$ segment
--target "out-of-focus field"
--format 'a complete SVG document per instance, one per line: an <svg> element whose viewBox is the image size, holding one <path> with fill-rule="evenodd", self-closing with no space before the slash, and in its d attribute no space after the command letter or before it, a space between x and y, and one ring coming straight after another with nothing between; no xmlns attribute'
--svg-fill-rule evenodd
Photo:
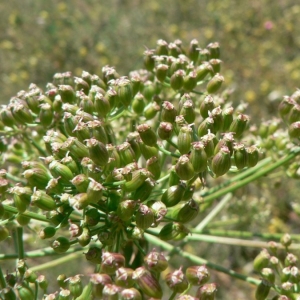
<svg viewBox="0 0 300 300"><path fill-rule="evenodd" d="M234 99L250 102L256 109L258 113L262 112L261 105L269 99L273 100L280 95L289 94L299 86L300 48L300 5L298 1L292 0L277 1L269 0L238 1L230 0L217 1L175 0L160 1L156 0L113 0L107 1L89 0L57 1L12 0L0 2L0 103L4 103L19 90L26 89L32 81L43 87L51 80L53 73L69 70L78 75L84 70L98 74L103 66L108 64L116 67L120 75L126 75L130 70L143 67L141 56L146 47L154 48L158 38L162 38L169 42L179 38L186 44L193 38L199 39L199 45L203 48L212 41L219 41L222 47L223 73L227 85L236 88Z"/></svg>

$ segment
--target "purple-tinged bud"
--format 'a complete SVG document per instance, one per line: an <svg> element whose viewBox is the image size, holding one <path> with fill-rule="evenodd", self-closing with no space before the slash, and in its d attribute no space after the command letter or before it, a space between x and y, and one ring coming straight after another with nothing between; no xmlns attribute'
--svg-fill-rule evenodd
<svg viewBox="0 0 300 300"><path fill-rule="evenodd" d="M117 285L124 288L130 288L134 285L133 274L134 270L133 269L121 267L122 268L117 269L116 272L115 282L116 284Z"/></svg>
<svg viewBox="0 0 300 300"><path fill-rule="evenodd" d="M87 194L88 201L91 203L96 203L102 199L103 192L105 189L102 184L97 182L94 180L90 180L86 190Z"/></svg>
<svg viewBox="0 0 300 300"><path fill-rule="evenodd" d="M173 291L179 293L183 293L188 287L188 281L186 278L186 277L182 271L182 267L179 268L179 269L167 274L165 278L165 280L169 288Z"/></svg>
<svg viewBox="0 0 300 300"><path fill-rule="evenodd" d="M177 90L181 89L183 87L184 81L185 72L184 71L180 69L181 70L177 70L171 77L170 80L170 84L172 88L172 89Z"/></svg>
<svg viewBox="0 0 300 300"><path fill-rule="evenodd" d="M191 147L192 139L192 128L188 126L182 126L180 129L178 136L178 141L177 143L178 149L181 154L185 154L189 153Z"/></svg>
<svg viewBox="0 0 300 300"><path fill-rule="evenodd" d="M255 299L258 300L265 300L267 297L269 293L271 288L271 284L267 281L263 279L257 287L255 294Z"/></svg>
<svg viewBox="0 0 300 300"><path fill-rule="evenodd" d="M191 163L188 155L183 155L181 156L180 156L175 166L175 170L177 174L181 180L188 180L192 179L195 174L195 172L192 164Z"/></svg>
<svg viewBox="0 0 300 300"><path fill-rule="evenodd" d="M298 262L298 258L293 254L292 253L288 253L285 258L284 263L285 266L296 266L294 265Z"/></svg>
<svg viewBox="0 0 300 300"><path fill-rule="evenodd" d="M188 267L185 274L190 284L195 285L202 285L208 282L210 278L210 275L208 270L206 266L204 265L200 266L196 266Z"/></svg>
<svg viewBox="0 0 300 300"><path fill-rule="evenodd" d="M63 237L58 237L57 239L52 242L51 246L55 252L59 253L63 253L67 251L70 247L70 242L67 238Z"/></svg>
<svg viewBox="0 0 300 300"><path fill-rule="evenodd" d="M230 152L228 148L229 147L223 146L218 153L214 156L212 160L211 167L212 171L215 173L216 177L222 176L228 172L231 166L231 161Z"/></svg>
<svg viewBox="0 0 300 300"><path fill-rule="evenodd" d="M215 299L216 291L217 293L217 288L215 283L208 283L210 284L205 284L198 289L196 294L196 298L198 299L209 300L213 300Z"/></svg>
<svg viewBox="0 0 300 300"><path fill-rule="evenodd" d="M159 283L156 278L152 275L150 271L149 271L144 267L140 267L135 270L133 274L133 278L137 283L141 291L147 295L147 296L157 298L161 298L163 294L162 289Z"/></svg>
<svg viewBox="0 0 300 300"><path fill-rule="evenodd" d="M82 193L86 192L90 181L86 175L84 174L80 174L76 176L70 182L76 187L77 191L81 192Z"/></svg>
<svg viewBox="0 0 300 300"><path fill-rule="evenodd" d="M207 95L203 100L201 103L200 108L200 113L203 118L205 118L209 117L209 111L211 111L216 107L214 102L214 98L210 95Z"/></svg>
<svg viewBox="0 0 300 300"><path fill-rule="evenodd" d="M120 300L142 300L142 297L140 293L137 289L133 288L128 288L130 289L125 289L121 291L119 296L120 298Z"/></svg>
<svg viewBox="0 0 300 300"><path fill-rule="evenodd" d="M172 123L166 122L161 122L157 130L158 136L163 140L167 140L171 138L173 133L173 127Z"/></svg>
<svg viewBox="0 0 300 300"><path fill-rule="evenodd" d="M172 103L167 101L164 101L162 105L161 116L161 120L167 122L174 123L177 115L178 114L177 111Z"/></svg>
<svg viewBox="0 0 300 300"><path fill-rule="evenodd" d="M165 257L163 253L158 252L154 249L144 257L144 262L146 266L151 272L155 272L160 273L165 270L166 270L168 266L168 262Z"/></svg>
<svg viewBox="0 0 300 300"><path fill-rule="evenodd" d="M255 271L259 272L264 268L268 267L270 259L270 255L267 250L268 249L263 249L256 257L253 262L253 266Z"/></svg>
<svg viewBox="0 0 300 300"><path fill-rule="evenodd" d="M206 87L206 89L209 94L213 94L217 92L221 87L223 82L224 82L224 77L218 73L216 73L208 83Z"/></svg>
<svg viewBox="0 0 300 300"><path fill-rule="evenodd" d="M184 193L185 191L185 184L181 183L177 184L179 185L170 186L163 194L161 200L166 206L167 207L171 207L175 205L181 201Z"/></svg>
<svg viewBox="0 0 300 300"><path fill-rule="evenodd" d="M147 229L153 224L154 220L154 213L151 208L150 209L147 205L141 204L138 209L136 213L136 223L137 227L143 230L145 230Z"/></svg>
<svg viewBox="0 0 300 300"><path fill-rule="evenodd" d="M181 240L186 237L189 233L189 230L181 223L173 222L169 222L171 223L167 223L161 230L159 234L159 236L161 239L166 241L171 240Z"/></svg>
<svg viewBox="0 0 300 300"><path fill-rule="evenodd" d="M145 123L137 126L137 130L141 138L145 145L150 146L155 146L157 143L157 137L155 133L148 124Z"/></svg>
<svg viewBox="0 0 300 300"><path fill-rule="evenodd" d="M101 272L111 275L116 273L115 272L121 267L124 267L125 263L125 259L124 256L118 253L112 253L103 251L102 255Z"/></svg>
<svg viewBox="0 0 300 300"><path fill-rule="evenodd" d="M47 288L49 284L48 280L46 279L44 275L40 275L36 278L38 279L36 280L40 288L45 291Z"/></svg>
<svg viewBox="0 0 300 300"><path fill-rule="evenodd" d="M43 210L48 211L55 210L57 206L55 201L51 196L47 195L45 191L41 190L35 190L31 197L31 205L35 206Z"/></svg>
<svg viewBox="0 0 300 300"><path fill-rule="evenodd" d="M109 156L108 152L105 146L102 142L95 140L97 139L92 138L86 141L86 145L88 149L89 153L89 156L93 161L96 165L103 166L108 163Z"/></svg>
<svg viewBox="0 0 300 300"><path fill-rule="evenodd" d="M93 291L92 289L93 296L99 298L103 296L103 288L108 284L112 284L112 280L110 276L106 274L102 274L96 273L97 274L93 274L89 275L91 276L90 282L92 282L93 286Z"/></svg>
<svg viewBox="0 0 300 300"><path fill-rule="evenodd" d="M247 156L247 163L248 167L253 167L258 163L259 157L259 151L257 147L258 146L253 145L246 148Z"/></svg>

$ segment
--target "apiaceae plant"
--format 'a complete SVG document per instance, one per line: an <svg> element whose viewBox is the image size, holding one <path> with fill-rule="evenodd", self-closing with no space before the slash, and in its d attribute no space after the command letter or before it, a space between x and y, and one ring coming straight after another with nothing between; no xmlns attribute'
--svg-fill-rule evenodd
<svg viewBox="0 0 300 300"><path fill-rule="evenodd" d="M186 246L196 241L210 241L209 236L201 234L230 201L236 201L235 192L282 166L287 167L287 176L300 178L300 166L297 157L300 153L297 141L300 136L300 91L284 97L278 109L280 118L274 118L255 127L245 109L245 104L234 107L230 99L231 91L224 88L224 78L221 74L220 48L218 43L212 43L202 49L194 39L186 49L179 40L171 44L159 39L155 49L144 51L144 69L133 71L127 76L120 76L114 67L104 66L100 75L83 71L81 77L75 77L69 72L55 74L52 81L43 89L33 84L13 97L0 110L1 150L0 193L0 220L1 261L16 260L16 269L6 270L0 266L1 299L120 299L124 300L145 299L218 299L217 286L211 278L211 270L216 270L258 287L253 294L256 299L300 299L300 277L291 236L281 234L281 243L269 242L254 260L254 277L240 273L190 252ZM57 282L49 282L45 269L77 258L84 255L88 265L95 265L92 273L57 274ZM175 254L183 260L180 268L174 268L171 263ZM33 259L42 256L50 261L35 266ZM35 235L36 244L27 243L24 235ZM225 238L213 236L215 241L223 243ZM14 240L15 250L8 249Z"/></svg>

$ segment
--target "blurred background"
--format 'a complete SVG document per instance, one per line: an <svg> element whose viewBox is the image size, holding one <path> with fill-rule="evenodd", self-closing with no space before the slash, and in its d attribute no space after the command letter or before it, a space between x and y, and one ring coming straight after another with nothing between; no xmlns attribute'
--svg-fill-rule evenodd
<svg viewBox="0 0 300 300"><path fill-rule="evenodd" d="M217 41L221 45L222 74L225 78L225 86L235 89L232 100L237 103L243 101L250 104L252 115L256 115L258 120L268 118L276 113L277 101L284 95L291 95L300 85L300 4L298 0L255 0L249 1L227 0L146 0L71 0L59 1L12 0L0 1L0 104L4 104L20 90L27 89L30 83L35 83L42 88L51 80L54 73L69 71L80 77L82 70L100 75L102 67L106 65L115 66L120 75L127 75L131 70L143 68L142 56L145 49L155 48L157 39L165 39L168 43L180 38L186 47L193 38L198 39L200 47L205 48L209 43ZM286 224L291 215L290 202L298 198L299 193L294 184L287 196L286 189L272 190L278 182L271 178L262 179L254 190L251 185L240 192L239 202L231 205L223 216L224 220L242 219L246 229L251 222L253 233L264 225L267 232L288 232L292 229ZM222 246L223 255L220 256L220 246L204 243L193 245L188 249L192 253L198 248L201 255L215 262L242 272L250 271L249 257L254 258L258 250L245 249L228 246ZM237 299L249 299L254 290L249 285L239 281L233 283L230 277L213 272L214 278L219 284L219 299L231 299L232 294ZM181 265L187 263L178 260L175 264ZM295 223L299 225L299 217L297 217Z"/></svg>

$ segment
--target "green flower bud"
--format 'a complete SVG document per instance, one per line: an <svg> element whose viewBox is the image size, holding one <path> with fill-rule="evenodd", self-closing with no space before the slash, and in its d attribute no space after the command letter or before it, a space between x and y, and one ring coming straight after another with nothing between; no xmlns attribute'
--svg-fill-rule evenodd
<svg viewBox="0 0 300 300"><path fill-rule="evenodd" d="M89 152L89 156L93 161L96 165L103 166L108 162L109 156L108 152L104 144L97 140L93 138L90 139L86 141L88 150Z"/></svg>
<svg viewBox="0 0 300 300"><path fill-rule="evenodd" d="M95 246L91 246L88 250L88 252L84 253L87 260L87 261L91 262L95 264L100 264L101 262L102 251L101 248Z"/></svg>
<svg viewBox="0 0 300 300"><path fill-rule="evenodd" d="M152 191L156 185L156 183L153 179L149 178L147 178L141 185L140 187L135 190L132 194L131 198L135 200L139 200L142 202L148 199L149 196L151 195Z"/></svg>
<svg viewBox="0 0 300 300"><path fill-rule="evenodd" d="M206 61L204 61L197 67L196 71L197 73L197 82L204 80L208 74L212 74L213 73L213 69L211 65ZM200 54L201 56L201 51Z"/></svg>
<svg viewBox="0 0 300 300"><path fill-rule="evenodd" d="M28 225L31 220L31 218L21 214L19 214L18 216L17 214L16 221L17 221L19 225L24 226Z"/></svg>
<svg viewBox="0 0 300 300"><path fill-rule="evenodd" d="M160 161L158 157L154 156L155 157L152 157L146 161L146 167L148 171L152 174L154 179L157 180L160 178L161 170L161 165Z"/></svg>
<svg viewBox="0 0 300 300"><path fill-rule="evenodd" d="M188 74L184 76L183 81L183 87L185 91L192 91L197 85L197 72L194 70L188 73Z"/></svg>
<svg viewBox="0 0 300 300"><path fill-rule="evenodd" d="M47 193L41 190L35 190L31 197L31 205L35 206L43 210L48 211L55 210L57 206L56 207L56 203L52 197L46 194Z"/></svg>
<svg viewBox="0 0 300 300"><path fill-rule="evenodd" d="M172 103L168 102L169 101L164 101L162 105L161 116L162 121L173 123L175 122L175 119L177 115L177 111Z"/></svg>
<svg viewBox="0 0 300 300"><path fill-rule="evenodd" d="M63 253L67 251L68 250L70 246L70 242L67 238L63 237L58 237L57 239L52 242L51 246L55 252L59 253Z"/></svg>
<svg viewBox="0 0 300 300"><path fill-rule="evenodd" d="M77 123L78 125L78 118L74 116L70 113L65 111L63 119L64 124L64 128L66 132L69 136L76 136L76 132L74 132L74 128L75 130Z"/></svg>
<svg viewBox="0 0 300 300"><path fill-rule="evenodd" d="M92 203L96 203L102 199L103 192L105 189L102 184L99 183L94 180L90 180L86 191L87 193L87 197L89 202Z"/></svg>
<svg viewBox="0 0 300 300"><path fill-rule="evenodd" d="M243 114L239 114L237 118L233 120L233 121L229 129L230 132L234 132L236 138L240 138L245 130L247 126L250 119L249 116Z"/></svg>
<svg viewBox="0 0 300 300"><path fill-rule="evenodd" d="M170 186L163 194L161 200L167 207L171 207L175 205L181 201L184 193L185 191L185 185L182 183L177 184L179 185Z"/></svg>
<svg viewBox="0 0 300 300"><path fill-rule="evenodd" d="M87 124L88 127L90 131L90 136L96 139L104 144L106 144L108 143L108 139L107 134L104 127L102 122L98 120L93 120L95 121L89 121Z"/></svg>
<svg viewBox="0 0 300 300"><path fill-rule="evenodd" d="M48 127L52 123L54 115L53 112L52 106L48 103L45 103L40 105L40 109L39 116L41 125L45 126L43 127Z"/></svg>
<svg viewBox="0 0 300 300"><path fill-rule="evenodd" d="M90 181L89 180L87 176L83 174L80 174L76 176L71 180L71 183L75 186L78 191L82 193L86 192Z"/></svg>
<svg viewBox="0 0 300 300"><path fill-rule="evenodd" d="M220 73L221 67L221 63L223 62L219 59L211 59L210 61L209 59L209 64L211 65L213 69L213 73Z"/></svg>
<svg viewBox="0 0 300 300"><path fill-rule="evenodd" d="M188 180L192 179L195 174L195 172L192 164L191 163L189 158L188 155L182 155L178 160L175 166L175 170L177 174L181 180Z"/></svg>
<svg viewBox="0 0 300 300"><path fill-rule="evenodd" d="M120 77L118 73L116 71L114 67L106 66L105 65L102 69L103 76L103 80L105 84L108 84L110 81L118 79Z"/></svg>
<svg viewBox="0 0 300 300"><path fill-rule="evenodd" d="M163 140L167 140L171 138L173 133L173 125L171 123L167 122L161 122L157 130L158 136Z"/></svg>
<svg viewBox="0 0 300 300"><path fill-rule="evenodd" d="M181 45L182 47L182 42L179 40L175 40L174 43L170 43L169 46L169 55L174 57L178 57L181 53L182 55L182 50Z"/></svg>
<svg viewBox="0 0 300 300"><path fill-rule="evenodd" d="M238 169L242 169L246 167L248 162L248 157L247 152L245 148L244 144L240 143L238 143L234 145L234 160L235 164Z"/></svg>
<svg viewBox="0 0 300 300"><path fill-rule="evenodd" d="M7 228L3 226L0 225L0 242L1 242L6 239L9 235L9 232Z"/></svg>
<svg viewBox="0 0 300 300"><path fill-rule="evenodd" d="M165 64L159 64L158 66L157 64L156 71L156 77L160 82L164 82L167 76L169 68L169 66Z"/></svg>
<svg viewBox="0 0 300 300"><path fill-rule="evenodd" d="M288 120L287 120L289 124L300 121L300 105L296 104L295 104L290 111L287 117L288 117Z"/></svg>
<svg viewBox="0 0 300 300"><path fill-rule="evenodd" d="M134 285L133 274L134 270L132 269L122 267L117 270L116 271L115 283L119 286L125 288L129 288L133 286Z"/></svg>
<svg viewBox="0 0 300 300"><path fill-rule="evenodd" d="M83 122L78 122L78 123L74 129L73 132L75 132L77 138L81 143L85 141L85 140L90 138L90 132L87 124Z"/></svg>
<svg viewBox="0 0 300 300"><path fill-rule="evenodd" d="M115 236L110 230L106 230L100 229L102 230L98 232L97 236L102 245L106 246L110 246L114 245L115 241Z"/></svg>
<svg viewBox="0 0 300 300"><path fill-rule="evenodd" d="M29 283L33 283L37 280L38 274L37 276L36 272L32 271L31 269L27 269L24 275L24 279Z"/></svg>
<svg viewBox="0 0 300 300"><path fill-rule="evenodd" d="M159 237L163 240L167 240L165 241L172 240L180 240L186 237L189 233L189 231L182 223L170 222L171 223L167 223L161 230L159 234Z"/></svg>
<svg viewBox="0 0 300 300"><path fill-rule="evenodd" d="M185 72L182 70L178 70L171 76L170 80L170 84L172 88L172 89L177 90L181 89L183 87L184 81Z"/></svg>
<svg viewBox="0 0 300 300"><path fill-rule="evenodd" d="M56 232L56 228L52 226L48 226L44 228L39 232L39 235L40 239L46 239L50 238L54 236Z"/></svg>
<svg viewBox="0 0 300 300"><path fill-rule="evenodd" d="M125 263L125 259L124 256L118 253L114 253L106 252L104 251L102 254L101 272L102 272L109 275L113 275L120 267L124 267Z"/></svg>
<svg viewBox="0 0 300 300"><path fill-rule="evenodd" d="M153 224L154 220L154 213L151 208L150 209L147 205L141 204L138 209L136 213L136 224L138 228L145 230L147 229Z"/></svg>
<svg viewBox="0 0 300 300"><path fill-rule="evenodd" d="M76 91L82 91L87 95L88 95L90 87L90 85L83 79L78 77L74 77L74 79L75 87Z"/></svg>
<svg viewBox="0 0 300 300"><path fill-rule="evenodd" d="M72 86L68 85L59 85L58 90L58 92L60 96L63 103L69 103L71 104L75 102L75 92Z"/></svg>
<svg viewBox="0 0 300 300"><path fill-rule="evenodd" d="M217 132L215 130L215 128L214 119L211 117L207 117L207 118L203 120L201 124L199 125L198 130L198 135L199 137L203 137L205 135L210 132L213 133Z"/></svg>
<svg viewBox="0 0 300 300"><path fill-rule="evenodd" d="M21 213L25 212L29 205L31 200L32 191L31 188L27 187L25 187L15 186L8 191L13 194L13 197L14 203L19 212Z"/></svg>
<svg viewBox="0 0 300 300"><path fill-rule="evenodd" d="M207 153L206 155L204 144L201 142L196 142L192 143L192 148L190 156L190 161L194 169L194 172L197 173L204 172L207 168Z"/></svg>
<svg viewBox="0 0 300 300"><path fill-rule="evenodd" d="M246 148L247 156L247 163L248 167L253 167L258 163L259 157L259 153L258 148L254 145Z"/></svg>
<svg viewBox="0 0 300 300"><path fill-rule="evenodd" d="M102 94L98 92L97 92L94 99L94 104L95 110L100 118L105 118L110 111L111 109L111 105L107 98Z"/></svg>
<svg viewBox="0 0 300 300"><path fill-rule="evenodd" d="M117 81L117 92L119 100L125 107L129 106L132 100L133 96L132 92L132 88L130 80L124 77L123 77L118 80Z"/></svg>
<svg viewBox="0 0 300 300"><path fill-rule="evenodd" d="M14 300L18 299L16 297L16 295L13 288L11 287L7 287L2 289L2 293L4 297L5 300Z"/></svg>
<svg viewBox="0 0 300 300"><path fill-rule="evenodd" d="M180 115L182 115L188 124L194 123L196 115L195 117L195 115L194 104L192 100L186 100L183 104L181 109L180 111Z"/></svg>
<svg viewBox="0 0 300 300"><path fill-rule="evenodd" d="M133 288L128 288L130 289L125 289L120 292L120 300L142 300L142 297L140 293L137 289Z"/></svg>
<svg viewBox="0 0 300 300"><path fill-rule="evenodd" d="M26 179L29 185L29 186L38 188L39 189L43 189L47 186L48 182L51 178L51 176L48 172L43 169L37 168L32 168L34 169L25 170L23 173L24 178Z"/></svg>
<svg viewBox="0 0 300 300"><path fill-rule="evenodd" d="M91 281L93 285L93 289L92 292L93 296L99 298L103 296L103 289L107 284L111 284L112 282L112 280L110 276L106 274L101 274L97 273L95 274L91 274L91 276L90 283Z"/></svg>
<svg viewBox="0 0 300 300"><path fill-rule="evenodd" d="M5 106L1 109L0 114L0 119L5 126L10 127L12 127L17 124L15 124L15 120L8 106Z"/></svg>
<svg viewBox="0 0 300 300"><path fill-rule="evenodd" d="M182 126L179 132L177 146L178 144L178 149L181 154L185 154L189 153L191 147L192 137L192 128L188 126Z"/></svg>
<svg viewBox="0 0 300 300"><path fill-rule="evenodd" d="M143 81L141 77L138 72L132 72L128 75L130 75L130 79L132 87L132 93L133 97L140 91L142 91L143 87Z"/></svg>
<svg viewBox="0 0 300 300"><path fill-rule="evenodd" d="M161 39L157 40L156 51L155 50L156 55L163 56L168 56L168 51L169 51L168 47L168 43L164 40Z"/></svg>
<svg viewBox="0 0 300 300"><path fill-rule="evenodd" d="M89 151L86 146L77 139L78 138L73 137L69 137L65 143L66 148L69 150L73 157L77 159L81 159L84 157L88 157L89 155Z"/></svg>
<svg viewBox="0 0 300 300"><path fill-rule="evenodd" d="M223 122L222 131L224 132L228 131L230 127L232 122L233 122L233 114L234 110L233 107L230 107L223 109L222 113L223 115Z"/></svg>
<svg viewBox="0 0 300 300"><path fill-rule="evenodd" d="M141 291L145 294L150 297L159 298L161 298L163 294L162 289L159 283L155 277L144 267L140 267L135 270L133 274L133 278L137 283Z"/></svg>
<svg viewBox="0 0 300 300"><path fill-rule="evenodd" d="M152 71L155 66L155 60L154 55L155 51L153 50L147 49L149 50L144 51L144 65L146 69L146 70L151 71Z"/></svg>
<svg viewBox="0 0 300 300"><path fill-rule="evenodd" d="M154 249L144 257L144 262L147 268L152 272L160 273L168 268L168 263L163 253L158 252Z"/></svg>
<svg viewBox="0 0 300 300"><path fill-rule="evenodd" d="M146 105L145 98L140 92L138 92L133 99L132 104L132 108L135 113L139 115L143 113L144 110Z"/></svg>
<svg viewBox="0 0 300 300"><path fill-rule="evenodd" d="M70 290L66 289L61 289L58 295L58 300L70 300L71 294ZM54 299L56 299L55 297Z"/></svg>
<svg viewBox="0 0 300 300"><path fill-rule="evenodd" d="M287 96L284 96L282 101L279 106L278 110L280 115L282 119L286 119L288 115L292 109L296 104L295 100L291 97Z"/></svg>
<svg viewBox="0 0 300 300"><path fill-rule="evenodd" d="M76 91L76 97L78 100L80 109L84 112L89 114L93 114L94 110L95 110L94 103L90 98L89 96L85 95L82 91L78 91L77 93Z"/></svg>
<svg viewBox="0 0 300 300"><path fill-rule="evenodd" d="M263 249L256 257L253 262L253 266L255 271L259 272L264 268L268 267L270 259L270 255L266 249Z"/></svg>
<svg viewBox="0 0 300 300"><path fill-rule="evenodd" d="M81 294L83 290L83 287L82 282L80 276L82 275L76 275L72 277L70 277L67 279L68 283L68 287L71 294L74 298L79 297Z"/></svg>
<svg viewBox="0 0 300 300"><path fill-rule="evenodd" d="M148 170L146 169L139 169L132 172L132 179L124 184L123 186L123 190L127 192L132 192L140 187L150 175Z"/></svg>
<svg viewBox="0 0 300 300"><path fill-rule="evenodd" d="M210 57L210 58L214 58L218 59L220 56L220 47L218 42L212 42L214 43L210 43L207 47L209 51Z"/></svg>
<svg viewBox="0 0 300 300"><path fill-rule="evenodd" d="M208 83L206 87L206 89L209 94L213 94L217 92L220 88L222 84L224 81L224 77L218 73L216 73Z"/></svg>
<svg viewBox="0 0 300 300"><path fill-rule="evenodd" d="M211 167L212 171L215 173L216 177L222 176L228 172L231 166L231 163L230 152L228 148L229 147L223 146L217 154L213 157Z"/></svg>
<svg viewBox="0 0 300 300"><path fill-rule="evenodd" d="M120 202L117 209L117 214L120 219L125 222L129 221L133 216L134 213L136 209L136 201L132 200L125 200L121 202Z"/></svg>
<svg viewBox="0 0 300 300"><path fill-rule="evenodd" d="M271 288L271 284L267 281L266 280L262 280L260 284L257 287L255 294L255 299L258 300L265 300L267 297L269 293Z"/></svg>
<svg viewBox="0 0 300 300"><path fill-rule="evenodd" d="M289 234L285 234L281 237L280 242L285 248L288 248L292 243L292 239L290 235Z"/></svg>
<svg viewBox="0 0 300 300"><path fill-rule="evenodd" d="M21 275L22 277L25 273L25 272L28 268L24 259L19 259L17 262L17 268L19 272Z"/></svg>
<svg viewBox="0 0 300 300"><path fill-rule="evenodd" d="M132 148L130 143L129 142L125 142L118 146L117 147L118 153L121 160L121 166L124 166L133 162L137 161L137 159L134 151Z"/></svg>
<svg viewBox="0 0 300 300"><path fill-rule="evenodd" d="M73 174L71 170L65 165L64 165L56 160L53 160L49 165L49 169L51 173L54 177L60 177L60 181L65 184L70 184L70 182L73 178Z"/></svg>
<svg viewBox="0 0 300 300"><path fill-rule="evenodd" d="M188 280L192 285L198 285L200 286L208 282L210 278L210 275L208 270L206 266L204 265L202 266L192 266L187 268L185 273Z"/></svg>
<svg viewBox="0 0 300 300"><path fill-rule="evenodd" d="M264 279L269 282L269 283L274 284L275 280L275 275L274 271L270 268L264 268L261 270L261 274L263 278Z"/></svg>
<svg viewBox="0 0 300 300"><path fill-rule="evenodd" d="M33 116L26 103L21 101L19 102L13 103L11 106L11 112L14 118L19 124L24 125L28 123L30 124L34 123L34 121Z"/></svg>
<svg viewBox="0 0 300 300"><path fill-rule="evenodd" d="M194 200L192 199L186 202L181 202L174 206L168 209L167 215L166 216L177 222L186 223L192 221L198 215L199 211L199 204Z"/></svg>
<svg viewBox="0 0 300 300"><path fill-rule="evenodd" d="M160 110L160 105L155 102L150 102L145 108L143 113L145 118L147 119L145 120L150 120L154 118Z"/></svg>
<svg viewBox="0 0 300 300"><path fill-rule="evenodd" d="M20 300L30 300L34 299L34 294L31 288L28 286L23 282L22 284L18 284L16 287L18 295Z"/></svg>
<svg viewBox="0 0 300 300"><path fill-rule="evenodd" d="M197 40L195 39L194 39L190 42L188 50L188 56L193 63L196 64L197 60L198 62L199 52L199 45Z"/></svg>
<svg viewBox="0 0 300 300"><path fill-rule="evenodd" d="M290 123L288 130L289 137L293 139L298 139L300 136L300 122L295 122L291 124Z"/></svg>
<svg viewBox="0 0 300 300"><path fill-rule="evenodd" d="M142 140L145 144L145 145L150 146L155 146L157 143L157 137L155 133L148 124L145 123L137 126L137 130Z"/></svg>
<svg viewBox="0 0 300 300"><path fill-rule="evenodd" d="M209 300L213 300L215 299L216 291L217 293L217 288L215 283L207 283L202 286L197 290L196 297L198 299Z"/></svg>
<svg viewBox="0 0 300 300"><path fill-rule="evenodd" d="M165 280L169 288L173 291L179 293L183 293L188 287L188 282L185 276L180 267L179 269L167 274L165 278Z"/></svg>

